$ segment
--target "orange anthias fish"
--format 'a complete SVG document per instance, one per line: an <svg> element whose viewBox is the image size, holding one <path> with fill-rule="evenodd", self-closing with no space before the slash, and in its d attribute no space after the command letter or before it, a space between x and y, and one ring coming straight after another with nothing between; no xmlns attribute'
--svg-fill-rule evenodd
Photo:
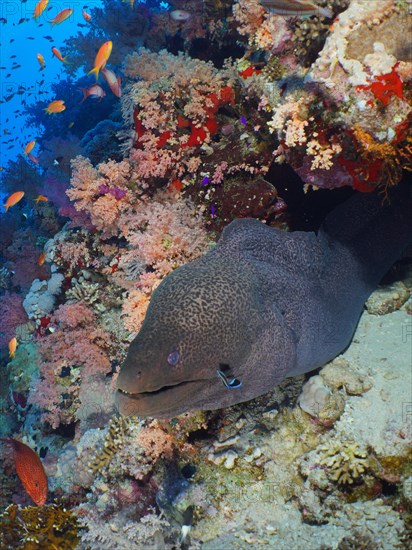
<svg viewBox="0 0 412 550"><path fill-rule="evenodd" d="M42 463L38 455L28 446L21 442L11 438L0 438L0 440L12 446L16 472L22 483L27 493L38 506L42 506L46 503L48 490L48 480Z"/></svg>
<svg viewBox="0 0 412 550"><path fill-rule="evenodd" d="M32 16L36 19L43 13L48 4L49 0L40 0L36 5L34 11L34 15Z"/></svg>
<svg viewBox="0 0 412 550"><path fill-rule="evenodd" d="M260 0L260 4L274 13L285 16L302 16L321 15L324 17L329 18L333 18L333 12L328 8L320 7L315 1L307 0Z"/></svg>
<svg viewBox="0 0 412 550"><path fill-rule="evenodd" d="M16 349L17 349L17 339L18 338L14 337L9 341L8 345L9 353L9 357L12 358L14 357Z"/></svg>
<svg viewBox="0 0 412 550"><path fill-rule="evenodd" d="M63 57L61 53L56 47L52 47L52 52L56 58L57 57L61 62L68 64L67 57Z"/></svg>
<svg viewBox="0 0 412 550"><path fill-rule="evenodd" d="M40 65L40 70L44 70L45 66L46 66L44 56L40 54L37 54L37 58Z"/></svg>
<svg viewBox="0 0 412 550"><path fill-rule="evenodd" d="M9 196L4 206L7 212L9 208L13 206L19 202L23 197L24 196L24 192L20 191L18 191Z"/></svg>
<svg viewBox="0 0 412 550"><path fill-rule="evenodd" d="M47 202L49 199L45 196L39 194L34 200L38 203L38 202L42 201Z"/></svg>
<svg viewBox="0 0 412 550"><path fill-rule="evenodd" d="M84 101L89 97L95 98L99 98L101 99L106 96L106 94L99 84L94 84L88 89L83 88L79 88L83 93L83 98L80 103Z"/></svg>
<svg viewBox="0 0 412 550"><path fill-rule="evenodd" d="M50 115L53 114L62 112L67 108L64 104L64 100L55 100L49 104L47 108L44 109L46 113Z"/></svg>
<svg viewBox="0 0 412 550"><path fill-rule="evenodd" d="M95 58L94 67L88 74L95 74L96 80L98 79L99 71L104 68L111 54L112 48L112 41L106 41L100 48Z"/></svg>
<svg viewBox="0 0 412 550"><path fill-rule="evenodd" d="M121 98L121 82L120 77L116 77L115 73L109 69L105 68L102 68L102 73L113 94L117 97Z"/></svg>
<svg viewBox="0 0 412 550"><path fill-rule="evenodd" d="M55 24L60 24L71 16L74 10L70 8L66 8L61 11L57 14L53 20L52 20L48 22L52 24L52 28Z"/></svg>
<svg viewBox="0 0 412 550"><path fill-rule="evenodd" d="M24 154L27 155L32 151L36 143L36 140L31 140L26 146L24 150Z"/></svg>
<svg viewBox="0 0 412 550"><path fill-rule="evenodd" d="M45 262L46 257L46 253L44 251L39 257L37 262L39 266L42 266Z"/></svg>
<svg viewBox="0 0 412 550"><path fill-rule="evenodd" d="M87 22L91 21L91 15L86 12L87 11L83 10L82 13L84 20Z"/></svg>

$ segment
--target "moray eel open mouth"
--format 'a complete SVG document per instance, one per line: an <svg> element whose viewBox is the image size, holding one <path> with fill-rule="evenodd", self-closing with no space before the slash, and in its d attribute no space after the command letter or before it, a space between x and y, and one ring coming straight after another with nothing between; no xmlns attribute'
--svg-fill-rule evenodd
<svg viewBox="0 0 412 550"><path fill-rule="evenodd" d="M165 385L156 390L132 393L122 388L118 388L116 392L116 402L119 412L123 415L128 416L133 415L152 416L158 413L158 411L162 411L164 417L168 411L170 415L177 414L173 412L176 409L183 398L197 389L202 385L199 381L184 381L171 385Z"/></svg>

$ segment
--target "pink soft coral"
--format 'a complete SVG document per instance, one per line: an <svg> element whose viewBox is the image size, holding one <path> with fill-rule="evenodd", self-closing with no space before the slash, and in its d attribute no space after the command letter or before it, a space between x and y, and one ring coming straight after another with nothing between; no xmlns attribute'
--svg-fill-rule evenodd
<svg viewBox="0 0 412 550"><path fill-rule="evenodd" d="M111 364L108 354L110 346L110 335L98 327L95 314L83 303L60 305L51 320L51 326L55 326L55 332L39 340L39 351L41 359L40 374L40 379L29 398L30 402L45 410L42 416L43 420L49 422L53 428L57 428L60 423L71 423L75 418L75 413L81 404L78 399L79 390L85 381L89 383L92 378L102 379L111 371Z"/></svg>
<svg viewBox="0 0 412 550"><path fill-rule="evenodd" d="M5 294L0 297L0 317L1 321L0 336L0 346L5 346L15 335L16 327L28 321L27 315L22 305L22 299L19 294L6 292Z"/></svg>

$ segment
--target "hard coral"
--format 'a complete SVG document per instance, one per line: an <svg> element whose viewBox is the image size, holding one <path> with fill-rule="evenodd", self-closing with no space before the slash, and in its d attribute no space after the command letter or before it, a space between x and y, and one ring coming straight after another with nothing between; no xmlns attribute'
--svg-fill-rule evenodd
<svg viewBox="0 0 412 550"><path fill-rule="evenodd" d="M40 507L34 506L23 508L13 504L7 507L5 511L0 514L0 547L5 548L23 548L27 550L34 550L38 548L63 548L67 550L76 549L80 538L79 533L80 527L77 519L71 511L54 504Z"/></svg>
<svg viewBox="0 0 412 550"><path fill-rule="evenodd" d="M320 464L325 466L328 477L342 485L347 484L352 484L368 469L368 455L365 449L361 449L357 443L350 441L329 441L328 443L321 446L319 448L323 455L320 460Z"/></svg>
<svg viewBox="0 0 412 550"><path fill-rule="evenodd" d="M286 160L308 185L327 188L349 185L363 192L371 191L378 186L386 190L388 186L395 185L402 179L402 169L411 170L411 152L410 120L412 106L405 79L408 74L404 38L409 32L410 23L402 13L402 8L392 0L383 0L374 4L353 0L346 11L339 14L332 27L323 49L300 85L295 87L286 81L288 94L273 95L269 98L274 114L268 128L276 131L281 144L275 152L279 162ZM400 28L395 34L392 28Z"/></svg>

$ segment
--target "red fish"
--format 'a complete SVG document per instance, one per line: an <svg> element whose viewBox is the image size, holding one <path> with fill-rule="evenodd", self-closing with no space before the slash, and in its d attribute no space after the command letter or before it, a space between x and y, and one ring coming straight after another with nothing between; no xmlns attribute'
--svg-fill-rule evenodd
<svg viewBox="0 0 412 550"><path fill-rule="evenodd" d="M107 95L106 94L105 92L98 84L94 84L88 89L83 88L79 88L83 93L83 98L81 102L79 103L81 103L86 99L89 97L96 98L100 98L100 100Z"/></svg>
<svg viewBox="0 0 412 550"><path fill-rule="evenodd" d="M102 68L101 71L112 92L115 96L120 98L121 96L121 81L120 77L116 77L115 73L109 69L105 68Z"/></svg>
<svg viewBox="0 0 412 550"><path fill-rule="evenodd" d="M16 472L22 483L27 493L38 506L44 505L47 499L48 485L47 477L41 461L38 455L28 446L21 442L11 438L0 438L0 440L11 445L13 449L13 453Z"/></svg>

